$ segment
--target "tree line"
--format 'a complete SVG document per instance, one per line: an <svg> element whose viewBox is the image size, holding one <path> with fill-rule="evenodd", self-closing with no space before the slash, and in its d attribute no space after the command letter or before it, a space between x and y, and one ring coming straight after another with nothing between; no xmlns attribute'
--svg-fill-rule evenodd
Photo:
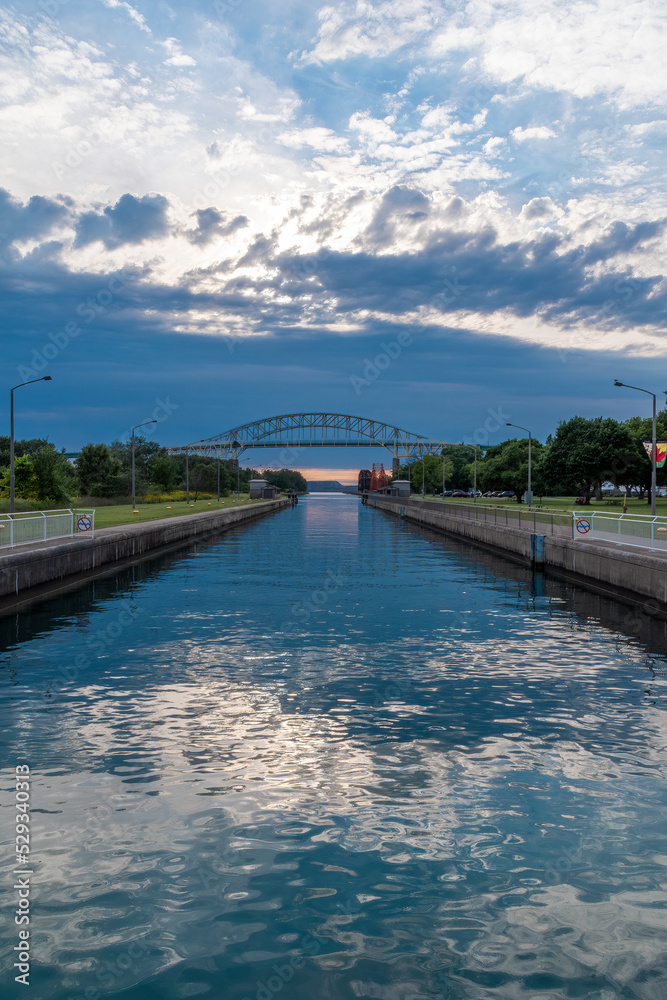
<svg viewBox="0 0 667 1000"><path fill-rule="evenodd" d="M127 499L131 494L131 442L89 443L83 447L72 465L63 450L59 451L46 438L15 441L15 493L17 498L43 503L66 504L74 497L96 499ZM284 491L294 489L301 493L307 490L306 480L298 471L288 469L259 471L235 466L234 460L221 460L219 466L216 458L194 456L189 459L188 479L190 491L195 500L200 493L217 494L219 475L220 496L228 496L238 488L243 493L248 493L250 479L262 478ZM135 489L137 497L158 496L186 489L186 456L170 456L164 447L139 435L135 439ZM10 438L0 436L0 495L8 498L10 489Z"/></svg>
<svg viewBox="0 0 667 1000"><path fill-rule="evenodd" d="M601 499L603 484L608 483L651 503L651 461L642 443L652 438L652 419L636 417L621 422L609 417L584 418L576 416L559 424L555 435L550 435L544 444L533 437L531 444L532 456L531 488L534 495L563 496L580 495L588 505L592 498ZM427 455L423 459L401 466L395 479L410 479L413 490L421 492L423 482L427 493L441 492L444 460L446 489L470 491L473 487L475 445L449 445L440 456ZM496 445L477 450L477 488L483 491L512 490L520 503L528 486L528 437L509 439ZM667 440L667 408L658 414L656 424L656 440ZM667 485L667 468L657 469L657 487Z"/></svg>

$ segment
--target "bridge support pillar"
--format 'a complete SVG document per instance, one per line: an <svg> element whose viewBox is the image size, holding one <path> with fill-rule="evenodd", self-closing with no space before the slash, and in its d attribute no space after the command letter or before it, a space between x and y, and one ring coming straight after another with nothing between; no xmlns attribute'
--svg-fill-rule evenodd
<svg viewBox="0 0 667 1000"><path fill-rule="evenodd" d="M398 457L394 455L392 463L392 476L396 477L397 473L398 475L400 462Z"/></svg>

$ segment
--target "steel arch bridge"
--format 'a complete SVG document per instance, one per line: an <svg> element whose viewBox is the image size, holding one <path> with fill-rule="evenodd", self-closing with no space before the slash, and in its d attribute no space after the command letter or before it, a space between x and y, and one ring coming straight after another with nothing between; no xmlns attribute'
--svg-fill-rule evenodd
<svg viewBox="0 0 667 1000"><path fill-rule="evenodd" d="M388 424L361 417L343 414L310 412L286 414L265 418L239 426L216 436L169 449L170 455L198 455L238 460L239 456L248 449L277 448L298 452L284 457L286 463L294 461L301 449L328 447L383 447L391 452L393 459L393 472L397 471L401 458L408 459L426 454L439 454L449 443L424 437Z"/></svg>

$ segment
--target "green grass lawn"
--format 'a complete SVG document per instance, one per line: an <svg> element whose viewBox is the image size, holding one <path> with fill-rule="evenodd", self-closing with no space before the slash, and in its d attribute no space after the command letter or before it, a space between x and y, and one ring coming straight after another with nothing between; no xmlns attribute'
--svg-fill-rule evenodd
<svg viewBox="0 0 667 1000"><path fill-rule="evenodd" d="M219 504L216 500L197 500L192 507L182 501L170 501L169 503L137 504L135 508L139 513L133 514L131 504L100 506L95 508L95 528L97 529L184 515L237 507L244 504L255 503L259 501L250 501L247 494L239 496L222 498ZM76 514L77 508L73 508Z"/></svg>

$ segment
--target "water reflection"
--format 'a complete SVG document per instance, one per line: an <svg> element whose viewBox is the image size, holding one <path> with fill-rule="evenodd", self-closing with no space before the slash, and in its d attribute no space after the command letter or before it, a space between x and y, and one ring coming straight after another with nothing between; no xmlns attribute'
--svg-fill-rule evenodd
<svg viewBox="0 0 667 1000"><path fill-rule="evenodd" d="M664 923L667 838L665 831L665 643L663 623L637 617L633 610L547 578L536 588L528 571L368 510L348 497L309 498L292 511L96 585L34 608L19 622L6 618L3 711L10 763L28 758L34 773L33 804L39 870L34 995L59 999L97 989L103 997L180 997L401 998L663 998L667 981Z"/></svg>

